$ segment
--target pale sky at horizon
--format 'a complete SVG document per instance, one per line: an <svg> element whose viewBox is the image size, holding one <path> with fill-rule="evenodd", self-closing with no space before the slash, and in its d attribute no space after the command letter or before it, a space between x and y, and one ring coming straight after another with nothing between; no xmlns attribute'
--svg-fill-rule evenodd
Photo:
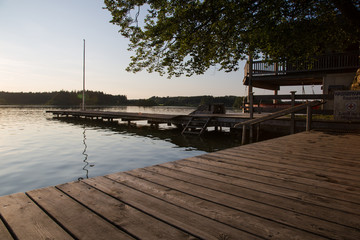
<svg viewBox="0 0 360 240"><path fill-rule="evenodd" d="M118 27L110 23L111 15L109 11L105 9L103 1L93 0L63 0L59 1L49 0L0 0L0 91L19 92L37 92L67 90L82 90L83 39L86 39L86 89L96 91L102 91L106 93L127 95L128 99L143 98L148 98L152 96L192 96L207 95L220 96L231 95L242 96L246 95L246 88L242 85L244 62L240 62L240 71L230 73L220 72L214 67L210 69L203 75L195 75L191 77L174 77L169 79L165 76L161 77L158 73L149 74L146 70L135 74L124 71L130 61L131 52L127 51L128 40L121 36L118 32ZM271 92L260 89L255 89L256 94L267 94Z"/></svg>

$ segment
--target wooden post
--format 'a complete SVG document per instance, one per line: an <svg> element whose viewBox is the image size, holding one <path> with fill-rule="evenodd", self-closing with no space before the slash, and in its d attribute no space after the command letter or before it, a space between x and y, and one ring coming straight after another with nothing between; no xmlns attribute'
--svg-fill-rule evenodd
<svg viewBox="0 0 360 240"><path fill-rule="evenodd" d="M243 125L242 128L243 126L242 131L242 140L241 144L244 145L246 141L246 126L244 123Z"/></svg>
<svg viewBox="0 0 360 240"><path fill-rule="evenodd" d="M254 110L253 109L253 94L255 93L251 92L249 94L249 105L250 119L253 119Z"/></svg>
<svg viewBox="0 0 360 240"><path fill-rule="evenodd" d="M310 131L311 130L312 118L312 109L311 105L308 105L307 107L307 111L306 126L306 131Z"/></svg>
<svg viewBox="0 0 360 240"><path fill-rule="evenodd" d="M259 141L260 129L260 123L259 123L255 126L258 126L256 128L257 132L256 139L257 143Z"/></svg>
<svg viewBox="0 0 360 240"><path fill-rule="evenodd" d="M291 113L291 122L290 133L293 134L295 133L295 114L293 113ZM291 106L294 107L295 105L295 95L296 91L292 91L290 92L291 94Z"/></svg>
<svg viewBox="0 0 360 240"><path fill-rule="evenodd" d="M249 74L248 89L248 93L249 107L250 119L253 119L253 88L252 83L253 67L253 63L252 52L250 52L248 57L249 69ZM253 134L252 127L250 124L249 128L250 134L249 132L250 137L249 135L250 140L252 140Z"/></svg>
<svg viewBox="0 0 360 240"><path fill-rule="evenodd" d="M277 105L278 101L277 99L273 99L273 104L275 105L274 108L276 108L276 103ZM278 90L274 90L274 96L277 96L278 94Z"/></svg>
<svg viewBox="0 0 360 240"><path fill-rule="evenodd" d="M248 101L249 105L250 119L252 119L253 109L253 101L252 96L253 92L252 81L253 69L253 65L252 54L250 53L248 57L249 70L248 77L249 78L248 85Z"/></svg>
<svg viewBox="0 0 360 240"><path fill-rule="evenodd" d="M253 113L254 115L253 106L253 92L250 92L250 119L253 119ZM251 143L253 139L253 125L250 125L249 128L249 139Z"/></svg>

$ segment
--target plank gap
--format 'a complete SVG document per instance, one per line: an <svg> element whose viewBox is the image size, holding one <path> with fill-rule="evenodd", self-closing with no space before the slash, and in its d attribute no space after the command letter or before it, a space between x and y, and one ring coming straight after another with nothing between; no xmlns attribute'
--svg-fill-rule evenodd
<svg viewBox="0 0 360 240"><path fill-rule="evenodd" d="M55 187L55 188L66 195L71 199L84 207L96 215L103 219L110 224L122 231L126 233L132 237L136 239L140 239L134 235L126 230L127 229L123 229L123 228L112 221L108 219L102 215L93 210L87 206L70 195L68 194L64 191L56 186ZM98 189L95 190L99 191Z"/></svg>
<svg viewBox="0 0 360 240"><path fill-rule="evenodd" d="M13 230L6 220L2 215L0 212L0 222L1 220L0 224L3 224L6 229L11 237L16 240L18 240L18 238ZM7 233L4 233L5 236L2 237L7 237L6 234ZM2 236L1 233L0 235Z"/></svg>
<svg viewBox="0 0 360 240"><path fill-rule="evenodd" d="M34 199L26 192L25 191L25 195L36 205L52 220L67 233L73 238L76 239L78 239L75 235L60 222L53 216Z"/></svg>
<svg viewBox="0 0 360 240"><path fill-rule="evenodd" d="M90 187L91 187L105 194L110 197L115 199L143 213L160 221L179 230L184 232L199 239L203 239L200 237L195 235L195 234L188 231L176 225L163 220L163 219L160 218L147 212L140 208L139 208L132 204L117 197L110 194L105 191L103 191L94 185L92 185L86 182L82 182L84 183ZM142 192L137 189L130 187L114 180L110 178L109 179L106 175L102 177L112 181L130 188L137 191Z"/></svg>

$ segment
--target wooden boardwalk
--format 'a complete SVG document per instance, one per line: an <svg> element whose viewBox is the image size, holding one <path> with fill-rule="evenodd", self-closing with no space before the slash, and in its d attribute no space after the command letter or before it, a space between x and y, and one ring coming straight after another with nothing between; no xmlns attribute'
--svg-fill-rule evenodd
<svg viewBox="0 0 360 240"><path fill-rule="evenodd" d="M336 134L312 131L233 148L177 161L130 171L108 175L36 190L0 197L0 239L178 239L214 239L218 240L251 239L360 239L360 134Z"/></svg>

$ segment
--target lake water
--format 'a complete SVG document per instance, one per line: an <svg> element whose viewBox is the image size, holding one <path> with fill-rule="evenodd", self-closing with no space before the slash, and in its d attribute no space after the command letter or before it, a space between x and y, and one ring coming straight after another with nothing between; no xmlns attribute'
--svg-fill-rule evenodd
<svg viewBox="0 0 360 240"><path fill-rule="evenodd" d="M116 172L129 170L186 158L226 148L240 145L240 139L231 136L227 133L214 133L208 134L204 137L181 135L180 130L161 124L159 129L155 129L143 122L139 122L134 126L129 126L125 123L115 123L84 120L70 120L53 118L52 114L48 114L45 110L57 110L57 108L31 107L0 107L0 196L63 183L85 178L98 176ZM105 109L111 111L120 111L177 114L187 114L194 110L193 108L181 107L116 107Z"/></svg>

